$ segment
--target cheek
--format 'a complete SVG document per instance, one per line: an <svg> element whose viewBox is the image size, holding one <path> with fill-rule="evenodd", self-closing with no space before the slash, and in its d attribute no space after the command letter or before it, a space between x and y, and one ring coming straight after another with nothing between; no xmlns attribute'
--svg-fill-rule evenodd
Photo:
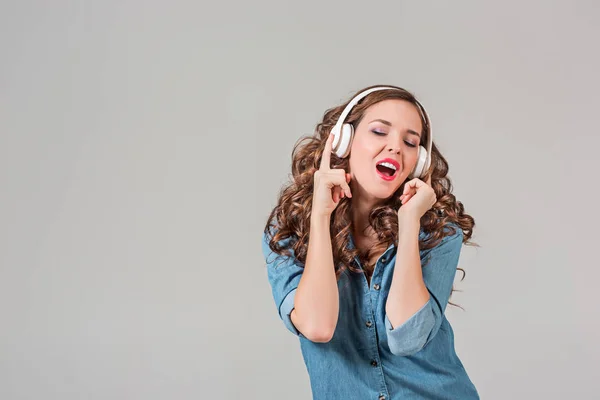
<svg viewBox="0 0 600 400"><path fill-rule="evenodd" d="M361 170L365 163L365 149L363 144L359 141L354 140L352 144L351 149L349 161L349 168L356 172Z"/></svg>
<svg viewBox="0 0 600 400"><path fill-rule="evenodd" d="M358 162L363 163L367 160L372 159L380 152L377 147L377 143L365 139L364 134L354 138L351 148L351 154Z"/></svg>
<svg viewBox="0 0 600 400"><path fill-rule="evenodd" d="M412 151L409 153L404 155L404 161L406 164L406 166L411 168L415 166L418 158L418 151L414 150L416 151Z"/></svg>

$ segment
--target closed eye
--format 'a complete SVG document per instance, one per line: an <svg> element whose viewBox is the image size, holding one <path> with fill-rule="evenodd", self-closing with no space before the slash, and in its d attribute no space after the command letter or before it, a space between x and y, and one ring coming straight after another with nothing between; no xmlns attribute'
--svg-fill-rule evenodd
<svg viewBox="0 0 600 400"><path fill-rule="evenodd" d="M377 130L372 130L373 133L379 136L386 136L387 134L386 132L382 132ZM405 141L405 142L409 147L414 148L418 146L408 141Z"/></svg>

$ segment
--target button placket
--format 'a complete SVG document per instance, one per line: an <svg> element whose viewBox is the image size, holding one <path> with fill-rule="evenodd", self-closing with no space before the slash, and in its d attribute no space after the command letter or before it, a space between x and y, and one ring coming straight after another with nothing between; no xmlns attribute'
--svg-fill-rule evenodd
<svg viewBox="0 0 600 400"><path fill-rule="evenodd" d="M383 265L381 265L381 264L385 264L386 258L388 256L383 256L378 264L380 264L380 268L376 268L376 271L373 272L373 280L380 278L382 274L382 271ZM378 283L374 283L373 285L373 289L377 291L380 289L380 285Z"/></svg>

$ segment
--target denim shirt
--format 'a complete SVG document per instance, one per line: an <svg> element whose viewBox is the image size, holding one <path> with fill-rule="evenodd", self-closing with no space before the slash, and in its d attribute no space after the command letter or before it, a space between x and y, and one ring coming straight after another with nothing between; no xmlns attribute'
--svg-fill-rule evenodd
<svg viewBox="0 0 600 400"><path fill-rule="evenodd" d="M262 248L266 263L268 279L279 316L289 331L298 337L314 400L339 400L459 399L464 400L479 399L478 393L455 351L453 330L444 313L452 288L462 245L462 229L453 223L456 233L445 237L435 248L420 251L423 278L430 295L429 301L400 326L392 327L384 309L392 281L397 251L393 244L379 257L369 285L364 274L345 270L338 281L339 301L339 316L332 339L326 343L312 342L296 329L289 315L294 307L294 297L304 269L292 257L281 256L271 251L268 245L269 236L263 234ZM426 236L421 228L419 240ZM350 236L350 248L354 248L354 242ZM355 258L358 267L362 268L359 260Z"/></svg>

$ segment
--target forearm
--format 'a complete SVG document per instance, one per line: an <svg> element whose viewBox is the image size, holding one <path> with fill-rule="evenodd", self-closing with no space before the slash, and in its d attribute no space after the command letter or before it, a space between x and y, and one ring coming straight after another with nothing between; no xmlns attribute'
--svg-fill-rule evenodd
<svg viewBox="0 0 600 400"><path fill-rule="evenodd" d="M419 220L411 218L400 218L399 223L399 233L396 259L392 281L386 305L386 314L393 327L397 327L401 325L426 304L429 299L429 293L423 279L419 249L419 234L420 224Z"/></svg>
<svg viewBox="0 0 600 400"><path fill-rule="evenodd" d="M292 321L299 331L310 340L317 341L329 341L333 333L337 323L339 308L339 297L336 277L333 262L332 246L330 232L330 216L312 216L311 223L307 257L303 273L296 292L294 303L295 308L292 312L291 317Z"/></svg>

